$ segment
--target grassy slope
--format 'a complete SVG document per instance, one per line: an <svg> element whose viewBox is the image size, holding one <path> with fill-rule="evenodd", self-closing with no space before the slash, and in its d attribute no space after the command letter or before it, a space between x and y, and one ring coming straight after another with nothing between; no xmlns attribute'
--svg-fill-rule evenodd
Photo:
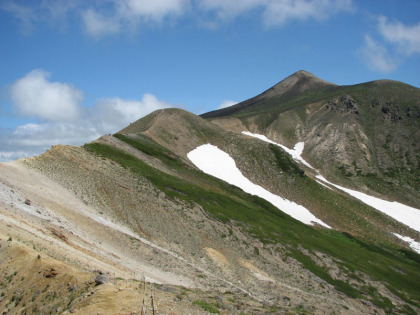
<svg viewBox="0 0 420 315"><path fill-rule="evenodd" d="M86 149L116 162L129 169L138 176L145 177L171 199L200 204L208 214L228 224L236 224L268 245L279 243L287 247L287 254L301 262L306 268L333 285L339 290L353 297L361 297L363 292L369 292L371 301L387 309L393 308L389 300L379 295L375 289L367 284L359 277L360 273L367 274L370 278L385 283L394 293L413 305L420 306L420 256L409 251L401 250L390 245L378 244L335 231L315 228L300 223L260 198L244 193L239 189L215 178L192 169L166 149L146 137L134 141L121 135L116 136L141 151L159 159L180 176L178 177L168 175L151 167L142 161L126 153L99 143L85 144ZM309 253L320 252L330 256L340 265L347 276L356 280L360 285L351 285L347 282L332 278L328 272L327 267L316 264L312 258L299 249L304 247ZM406 313L410 311L407 305Z"/></svg>

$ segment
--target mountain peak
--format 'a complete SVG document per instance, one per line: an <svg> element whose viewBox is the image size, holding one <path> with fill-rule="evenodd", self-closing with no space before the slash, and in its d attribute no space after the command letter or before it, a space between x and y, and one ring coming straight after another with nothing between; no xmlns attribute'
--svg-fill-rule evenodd
<svg viewBox="0 0 420 315"><path fill-rule="evenodd" d="M233 114L241 112L250 111L250 108L255 109L256 107L260 107L261 101L273 99L274 98L278 100L286 97L293 97L299 94L307 91L320 89L328 87L333 88L337 86L336 84L323 80L319 78L311 73L304 70L299 70L262 93L250 99L230 107L213 111L200 115L202 118L208 118L233 115Z"/></svg>
<svg viewBox="0 0 420 315"><path fill-rule="evenodd" d="M300 78L310 78L319 81L329 84L336 85L332 83L321 79L313 74L305 70L299 70L291 75L282 81L288 80L287 79L295 77Z"/></svg>
<svg viewBox="0 0 420 315"><path fill-rule="evenodd" d="M328 86L336 86L336 84L323 80L312 74L304 70L300 70L291 75L280 82L262 94L261 95L272 97L273 96L279 96L283 95L287 93L300 93L311 89L323 87Z"/></svg>
<svg viewBox="0 0 420 315"><path fill-rule="evenodd" d="M316 76L309 72L305 70L300 70L291 75L292 76L296 75L300 75L307 76L316 77Z"/></svg>

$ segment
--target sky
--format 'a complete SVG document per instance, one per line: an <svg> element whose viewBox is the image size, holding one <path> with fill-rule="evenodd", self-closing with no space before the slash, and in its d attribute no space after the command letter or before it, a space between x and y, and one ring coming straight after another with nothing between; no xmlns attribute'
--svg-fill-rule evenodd
<svg viewBox="0 0 420 315"><path fill-rule="evenodd" d="M259 94L298 70L306 70L323 79L341 85L350 85L383 78L401 81L420 88L420 1L413 0L170 0L25 0L18 1L0 0L0 162L41 154L56 144L81 145L106 134L114 133L156 109L176 107L198 114L234 104Z"/></svg>

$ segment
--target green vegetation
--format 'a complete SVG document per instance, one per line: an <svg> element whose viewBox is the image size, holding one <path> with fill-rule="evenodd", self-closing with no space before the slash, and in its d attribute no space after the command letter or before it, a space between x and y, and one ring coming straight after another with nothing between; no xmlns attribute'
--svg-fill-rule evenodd
<svg viewBox="0 0 420 315"><path fill-rule="evenodd" d="M219 314L220 313L218 309L214 305L202 300L197 300L192 302L194 303L192 304L202 307L205 311L210 312L208 313Z"/></svg>
<svg viewBox="0 0 420 315"><path fill-rule="evenodd" d="M276 159L277 166L283 171L286 172L296 173L301 175L301 177L305 175L304 171L295 163L289 155L284 154L283 150L282 150L276 145L270 143L269 146L270 150L273 152Z"/></svg>
<svg viewBox="0 0 420 315"><path fill-rule="evenodd" d="M367 275L377 281L381 281L397 295L406 301L415 305L420 306L420 257L413 252L404 251L387 244L382 244L332 230L314 228L301 223L282 212L263 199L245 193L236 187L184 165L182 161L165 149L144 136L134 139L119 135L119 138L145 153L161 160L165 165L179 176L173 176L152 167L143 161L118 149L99 143L85 144L85 149L112 160L136 174L147 179L170 198L176 202L201 205L206 212L225 223L239 225L242 229L266 244L280 243L287 247L287 255L297 259L305 268L334 286L338 290L352 297L360 297L364 287L363 280L356 276L358 272ZM348 282L335 279L328 273L328 266L319 265L313 258L316 253L324 253L332 258L348 278L356 279L360 285L353 285ZM308 177L297 176L298 181L304 181L309 193L317 192L323 194L330 202L339 196L327 189L321 187ZM391 306L386 298L382 297L376 292L371 292L370 296L373 303L382 305L387 308ZM302 247L310 254L304 254ZM355 207L358 207L358 202L354 201ZM314 196L318 201L320 196ZM317 185L316 189L311 185Z"/></svg>
<svg viewBox="0 0 420 315"><path fill-rule="evenodd" d="M305 309L303 305L299 305L293 309L297 314L312 314L314 313L310 311Z"/></svg>
<svg viewBox="0 0 420 315"><path fill-rule="evenodd" d="M171 152L165 148L161 146L149 138L142 135L137 135L138 139L135 140L121 134L116 134L113 136L129 144L133 147L142 152L150 156L157 158L166 164L173 166L185 166L180 160L173 156Z"/></svg>

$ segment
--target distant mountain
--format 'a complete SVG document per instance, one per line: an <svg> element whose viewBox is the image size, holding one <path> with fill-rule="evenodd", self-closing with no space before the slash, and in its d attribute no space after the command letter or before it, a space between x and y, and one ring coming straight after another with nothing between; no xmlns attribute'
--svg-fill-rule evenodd
<svg viewBox="0 0 420 315"><path fill-rule="evenodd" d="M420 312L420 254L412 250L420 241L418 229L378 210L354 197L340 184L384 199L397 200L419 209L419 89L395 81L376 81L353 86L338 86L320 79L305 71L299 71L260 95L234 106L199 116L180 109L159 110L131 124L114 135L106 135L81 147L55 146L40 156L0 165L0 259L9 263L1 265L0 308L11 312L46 313L50 311L90 313L99 311L104 314L138 312L152 300L162 313L222 314L299 313L400 313L415 314ZM202 171L195 158L206 160L210 170L217 169L227 181ZM108 284L95 286L95 280L99 273L111 280ZM247 183L241 188L233 185L230 176ZM410 208L413 221L419 221L418 210ZM318 220L301 220L298 211ZM400 204L395 203L393 211L400 211ZM200 152L193 160L190 152ZM160 285L145 284L143 279Z"/></svg>
<svg viewBox="0 0 420 315"><path fill-rule="evenodd" d="M227 108L207 113L200 116L228 129L238 131L247 130L265 135L271 139L290 147L300 141L305 142L304 157L329 178L351 187L419 207L420 203L420 129L420 89L397 81L383 80L348 86L338 86L320 79L304 71L299 71L258 96Z"/></svg>

